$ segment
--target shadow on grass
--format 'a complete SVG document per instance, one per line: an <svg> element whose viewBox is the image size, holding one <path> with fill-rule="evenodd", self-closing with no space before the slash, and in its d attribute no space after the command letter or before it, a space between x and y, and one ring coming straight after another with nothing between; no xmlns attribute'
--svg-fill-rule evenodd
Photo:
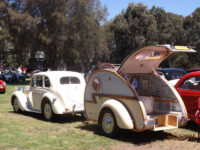
<svg viewBox="0 0 200 150"><path fill-rule="evenodd" d="M186 129L197 132L200 131L200 125L196 123L193 121L189 121L185 127L181 127L184 129Z"/></svg>
<svg viewBox="0 0 200 150"><path fill-rule="evenodd" d="M78 114L76 115L68 114L64 114L66 115L55 115L54 119L50 122L54 123L58 123L62 124L76 122L81 121L85 121L85 118L82 116ZM42 114L35 113L29 112L20 112L22 113L18 113L18 115L21 115L34 118L35 119L45 121ZM10 113L15 113L14 111L10 111Z"/></svg>
<svg viewBox="0 0 200 150"><path fill-rule="evenodd" d="M114 138L113 139L125 142L128 142L137 145L143 145L148 144L154 141L162 141L166 139L172 138L172 139L176 138L176 136L172 134L161 131L152 131L148 130L143 132L135 132L128 130L120 130L117 136ZM94 124L91 124L87 122L84 122L83 125L78 127L79 128L83 130L86 130L92 132L97 135L102 136L103 136L100 132L99 128L98 130L98 125Z"/></svg>

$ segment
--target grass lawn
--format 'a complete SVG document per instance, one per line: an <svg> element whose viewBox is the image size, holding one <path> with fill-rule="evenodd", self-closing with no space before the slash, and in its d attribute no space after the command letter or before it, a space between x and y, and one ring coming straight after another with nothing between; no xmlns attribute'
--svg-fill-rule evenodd
<svg viewBox="0 0 200 150"><path fill-rule="evenodd" d="M171 130L160 132L146 131L142 133L136 133L129 131L121 131L120 135L117 139L112 139L102 136L99 132L98 128L96 124L92 122L87 122L84 117L79 116L75 116L67 115L58 117L54 122L49 122L43 121L42 115L38 114L29 113L25 112L20 114L15 114L11 105L10 104L10 99L12 92L20 87L23 87L27 84L19 84L15 85L7 85L7 90L5 94L0 94L0 150L33 149L52 149L61 150L59 149L68 150L84 150L93 149L97 150L106 149L128 149L130 145L136 149L142 145L147 146L142 149L149 149L149 145L155 145L159 148L163 148L167 145L171 146L174 143L184 142L183 141L192 143L192 147L194 144L198 144L196 140L197 132L189 125L187 129L183 128ZM187 149L188 147L184 148L184 144L183 145L183 149Z"/></svg>

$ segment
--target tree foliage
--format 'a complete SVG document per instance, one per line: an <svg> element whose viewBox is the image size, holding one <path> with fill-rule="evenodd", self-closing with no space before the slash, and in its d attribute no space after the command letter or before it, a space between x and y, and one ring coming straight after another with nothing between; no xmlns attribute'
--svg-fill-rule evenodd
<svg viewBox="0 0 200 150"><path fill-rule="evenodd" d="M22 65L27 64L29 58L34 56L37 51L44 51L47 62L47 66L50 68L55 69L64 64L72 70L77 69L80 71L86 70L92 63L96 63L103 58L104 52L109 49L103 45L105 45L103 30L101 28L101 23L106 20L107 11L105 7L102 7L99 0L44 0L4 0L4 4L6 4L9 18L7 26L9 27L9 32L13 38L14 51L15 51L17 62Z"/></svg>
<svg viewBox="0 0 200 150"><path fill-rule="evenodd" d="M112 33L112 39L108 39L107 41L109 44L112 40L113 42L111 49L110 47L112 59L115 63L119 63L132 51L136 50L140 48L148 45L165 44L186 45L191 45L196 47L198 52L200 49L200 21L199 16L200 12L200 8L198 8L189 16L185 17L171 13L167 13L163 8L153 6L150 10L145 5L141 4L136 4L130 3L127 8L127 9L123 11L111 21L104 26L108 29L106 31L108 35ZM199 63L199 53L195 54L178 54L170 57L161 64L162 67L176 67L185 68L194 67L198 67Z"/></svg>
<svg viewBox="0 0 200 150"><path fill-rule="evenodd" d="M142 3L136 4L132 3L112 20L106 23L107 12L107 8L101 5L100 0L1 0L0 5L0 57L6 51L12 50L11 56L5 61L11 65L27 65L30 58L34 58L37 51L44 52L46 60L46 66L53 69L57 69L65 66L68 70L85 71L93 64L97 64L108 61L112 63L121 63L124 58L131 52L148 45L164 44L187 45L195 46L197 51L200 52L200 8L198 8L190 15L186 17L167 12L162 8L153 6L150 10ZM162 63L162 67L178 67L182 68L199 67L199 53L195 54L178 54L170 57Z"/></svg>

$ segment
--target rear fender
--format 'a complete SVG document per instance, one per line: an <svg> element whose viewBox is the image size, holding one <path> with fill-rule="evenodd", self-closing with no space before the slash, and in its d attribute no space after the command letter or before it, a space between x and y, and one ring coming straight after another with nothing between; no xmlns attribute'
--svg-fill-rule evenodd
<svg viewBox="0 0 200 150"><path fill-rule="evenodd" d="M45 93L42 98L41 105L41 109L42 111L42 107L45 100L47 100L51 103L52 109L55 114L61 114L65 113L65 109L63 105L62 105L60 101L56 96L51 93Z"/></svg>
<svg viewBox="0 0 200 150"><path fill-rule="evenodd" d="M125 129L133 129L134 127L134 125L130 115L126 108L123 104L116 100L112 99L109 100L104 103L103 104L101 108L101 109L100 113L104 108L108 108L112 110L115 116L116 120L117 123L120 128Z"/></svg>

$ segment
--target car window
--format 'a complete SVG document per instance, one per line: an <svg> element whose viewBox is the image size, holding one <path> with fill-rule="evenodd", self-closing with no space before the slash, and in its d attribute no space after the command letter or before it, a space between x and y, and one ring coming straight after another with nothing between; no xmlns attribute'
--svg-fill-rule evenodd
<svg viewBox="0 0 200 150"><path fill-rule="evenodd" d="M138 60L151 59L160 59L168 55L168 52L164 51L154 51L148 50L144 50L138 53L138 54L133 57L136 57L134 58Z"/></svg>
<svg viewBox="0 0 200 150"><path fill-rule="evenodd" d="M50 87L50 81L48 77L45 77L44 80L45 87Z"/></svg>
<svg viewBox="0 0 200 150"><path fill-rule="evenodd" d="M31 82L31 86L34 87L36 87L36 79L38 78L34 77L33 77Z"/></svg>
<svg viewBox="0 0 200 150"><path fill-rule="evenodd" d="M80 84L80 80L76 77L71 76L69 77L64 77L60 78L60 83L63 84Z"/></svg>
<svg viewBox="0 0 200 150"><path fill-rule="evenodd" d="M43 85L43 81L42 76L37 76L36 88L37 87L42 87Z"/></svg>
<svg viewBox="0 0 200 150"><path fill-rule="evenodd" d="M181 84L180 88L182 89L191 90L200 91L200 77L192 77L187 79Z"/></svg>

